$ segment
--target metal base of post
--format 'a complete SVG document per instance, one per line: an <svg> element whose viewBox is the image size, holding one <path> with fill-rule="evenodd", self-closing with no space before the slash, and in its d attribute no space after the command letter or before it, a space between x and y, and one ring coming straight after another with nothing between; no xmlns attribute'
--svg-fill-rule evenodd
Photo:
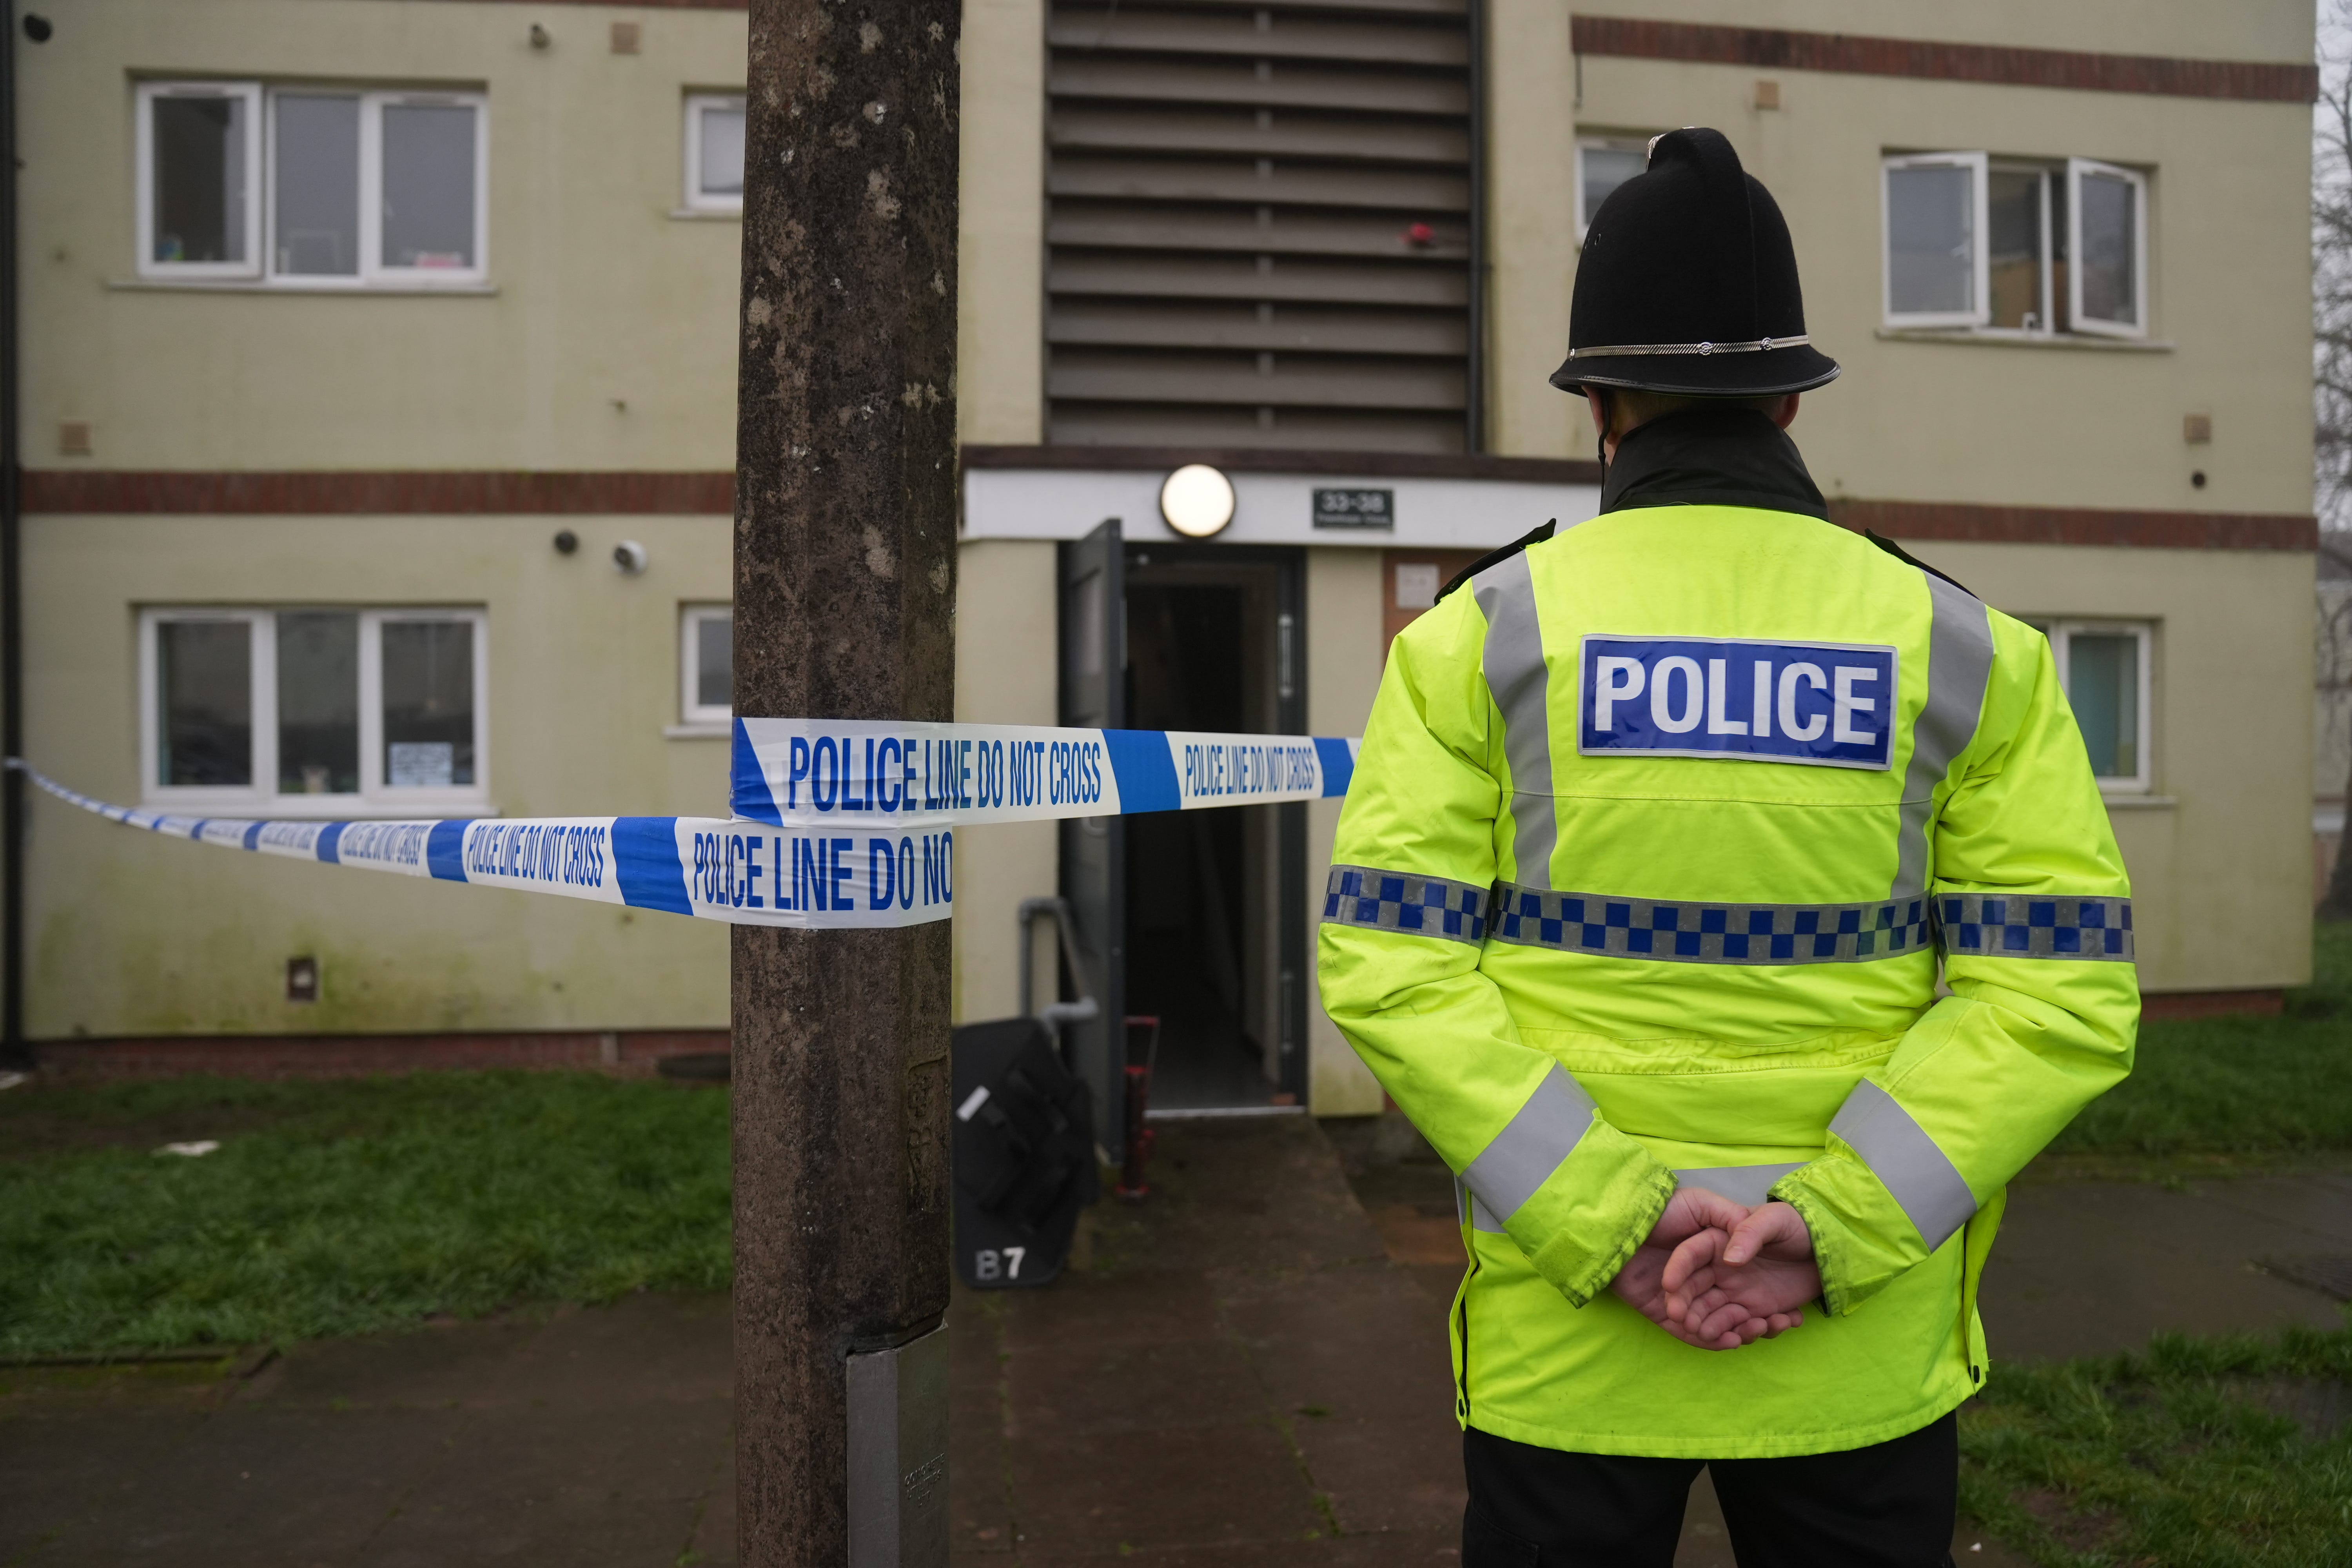
<svg viewBox="0 0 2352 1568"><path fill-rule="evenodd" d="M848 1450L847 1510L849 1568L945 1568L949 1561L949 1343L945 1324L903 1344L869 1353L852 1353L847 1360Z"/></svg>

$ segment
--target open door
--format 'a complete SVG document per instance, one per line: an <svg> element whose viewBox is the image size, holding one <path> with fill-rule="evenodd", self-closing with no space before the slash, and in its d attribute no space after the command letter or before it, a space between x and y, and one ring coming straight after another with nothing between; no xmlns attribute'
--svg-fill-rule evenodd
<svg viewBox="0 0 2352 1568"><path fill-rule="evenodd" d="M1107 816L1060 822L1060 892L1071 907L1086 989L1100 1005L1096 1019L1064 1026L1070 1067L1092 1091L1097 1137L1115 1161L1124 1156L1125 964L1125 834L1120 817ZM1120 521L1111 518L1085 538L1059 545L1060 724L1078 728L1125 728L1125 571Z"/></svg>

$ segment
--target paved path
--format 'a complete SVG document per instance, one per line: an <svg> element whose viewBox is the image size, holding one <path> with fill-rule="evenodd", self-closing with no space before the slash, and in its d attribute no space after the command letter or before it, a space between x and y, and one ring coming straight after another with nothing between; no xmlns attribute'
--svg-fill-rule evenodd
<svg viewBox="0 0 2352 1568"><path fill-rule="evenodd" d="M1075 1269L1047 1290L957 1296L953 1308L955 1551L961 1568L1108 1563L1130 1554L1160 1568L1454 1566L1462 1495L1442 1322L1458 1258L1443 1169L1364 1153L1343 1133L1349 1168L1303 1117L1166 1127L1150 1203L1097 1211ZM0 1568L173 1564L175 1568L467 1568L475 1563L661 1568L733 1562L728 1309L723 1299L638 1296L615 1303L302 1346L244 1381L221 1363L164 1368L0 1373ZM2135 1346L2159 1327L2206 1331L2341 1321L2327 1297L2253 1268L2252 1258L2352 1258L2352 1177L2021 1186L1986 1290L1996 1354L2071 1354ZM1705 1483L1695 1493L1679 1568L1727 1568L1731 1559ZM1960 1562L2002 1568L2019 1559L1966 1535Z"/></svg>

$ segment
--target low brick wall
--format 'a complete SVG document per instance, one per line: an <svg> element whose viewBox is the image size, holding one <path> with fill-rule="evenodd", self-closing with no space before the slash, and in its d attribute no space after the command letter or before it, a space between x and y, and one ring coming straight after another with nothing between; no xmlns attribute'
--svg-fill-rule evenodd
<svg viewBox="0 0 2352 1568"><path fill-rule="evenodd" d="M2277 988L2146 994L2142 1001L2143 1020L2173 1020L2242 1015L2277 1015L2283 1011L2284 992Z"/></svg>
<svg viewBox="0 0 2352 1568"><path fill-rule="evenodd" d="M340 1078L424 1070L499 1068L597 1070L630 1077L651 1076L663 1058L728 1051L728 1030L665 1031L486 1033L388 1036L190 1037L46 1041L35 1045L40 1073L64 1080L114 1079L207 1074L255 1079Z"/></svg>

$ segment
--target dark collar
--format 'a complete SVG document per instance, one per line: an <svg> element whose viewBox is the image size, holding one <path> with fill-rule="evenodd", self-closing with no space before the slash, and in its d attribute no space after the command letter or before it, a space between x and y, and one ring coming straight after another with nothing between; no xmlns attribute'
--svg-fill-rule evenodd
<svg viewBox="0 0 2352 1568"><path fill-rule="evenodd" d="M1609 464L1599 506L1602 513L1629 508L1687 505L1735 506L1798 513L1829 521L1828 509L1792 441L1763 414L1748 407L1701 406L1665 416L1636 427L1621 439L1614 459Z"/></svg>

